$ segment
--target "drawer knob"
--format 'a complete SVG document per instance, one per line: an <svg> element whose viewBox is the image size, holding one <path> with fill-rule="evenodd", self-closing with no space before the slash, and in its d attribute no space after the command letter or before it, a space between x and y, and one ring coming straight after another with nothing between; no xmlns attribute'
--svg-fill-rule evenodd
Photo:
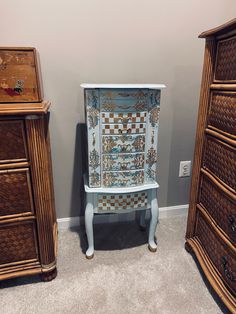
<svg viewBox="0 0 236 314"><path fill-rule="evenodd" d="M225 276L231 281L236 282L236 279L230 270L229 271L228 265L228 261L226 257L224 256L222 256L221 260L223 269L224 269Z"/></svg>
<svg viewBox="0 0 236 314"><path fill-rule="evenodd" d="M233 215L229 215L229 221L231 230L235 233L236 233L236 220L234 216Z"/></svg>
<svg viewBox="0 0 236 314"><path fill-rule="evenodd" d="M121 152L124 152L131 151L132 148L130 144L122 144L124 145L119 144L118 147L120 148Z"/></svg>
<svg viewBox="0 0 236 314"><path fill-rule="evenodd" d="M124 130L120 129L118 130L119 134L130 134L131 133L131 129L130 128L128 129L122 129Z"/></svg>

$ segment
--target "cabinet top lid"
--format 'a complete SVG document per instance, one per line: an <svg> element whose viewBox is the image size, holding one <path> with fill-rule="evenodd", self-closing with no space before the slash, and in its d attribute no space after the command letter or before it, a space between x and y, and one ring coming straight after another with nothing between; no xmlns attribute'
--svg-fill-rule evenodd
<svg viewBox="0 0 236 314"><path fill-rule="evenodd" d="M108 89L111 88L139 88L156 89L162 89L166 87L164 84L92 84L84 83L80 85L83 88L105 88L103 89L108 88Z"/></svg>
<svg viewBox="0 0 236 314"><path fill-rule="evenodd" d="M233 19L224 24L214 28L201 33L198 37L200 38L204 38L212 36L217 36L221 35L225 33L228 33L232 31L235 31L236 27L236 18L234 19Z"/></svg>

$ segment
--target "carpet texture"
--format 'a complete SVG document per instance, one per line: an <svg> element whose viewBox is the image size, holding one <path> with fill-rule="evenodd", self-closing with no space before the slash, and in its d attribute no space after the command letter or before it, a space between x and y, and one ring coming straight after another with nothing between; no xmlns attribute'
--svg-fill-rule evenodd
<svg viewBox="0 0 236 314"><path fill-rule="evenodd" d="M163 313L167 314L180 313L202 313L206 314L227 313L226 309L218 300L202 277L192 256L184 250L184 238L186 227L186 217L175 217L160 220L157 230L158 251L152 254L147 248L147 232L141 232L135 222L106 224L97 224L94 229L95 239L95 256L93 260L86 260L84 254L86 247L86 239L84 229L60 231L59 238L58 275L56 279L50 282L41 282L38 276L19 278L0 282L0 314L21 313L27 314L40 313L75 313L104 314L117 313L121 314L136 313Z"/></svg>

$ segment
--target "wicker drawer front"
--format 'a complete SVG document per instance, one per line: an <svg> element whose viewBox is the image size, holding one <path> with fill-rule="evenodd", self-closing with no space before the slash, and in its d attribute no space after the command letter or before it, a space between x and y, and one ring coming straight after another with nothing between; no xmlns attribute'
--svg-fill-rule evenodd
<svg viewBox="0 0 236 314"><path fill-rule="evenodd" d="M139 153L137 154L121 154L103 155L102 158L103 170L106 171L117 171L130 170L143 169L144 167L144 153Z"/></svg>
<svg viewBox="0 0 236 314"><path fill-rule="evenodd" d="M208 125L218 129L236 136L236 93L234 92L228 93L230 92L213 92L212 95L209 111L208 121Z"/></svg>
<svg viewBox="0 0 236 314"><path fill-rule="evenodd" d="M134 123L144 123L146 122L146 118L147 112L119 112L103 112L102 115L102 123L106 124L110 124L117 123L115 124L123 123L121 124Z"/></svg>
<svg viewBox="0 0 236 314"><path fill-rule="evenodd" d="M229 249L226 245L205 220L202 215L198 211L198 217L196 229L196 235L201 242L206 252L215 266L221 274L223 279L226 283L232 290L233 293L236 294L236 254Z"/></svg>
<svg viewBox="0 0 236 314"><path fill-rule="evenodd" d="M29 169L16 169L14 170L6 170L0 171L0 217L5 216L26 213L33 213L33 205L31 185L30 180Z"/></svg>
<svg viewBox="0 0 236 314"><path fill-rule="evenodd" d="M24 122L20 120L17 121L0 121L0 163L19 161L26 161L27 159L27 151L25 137Z"/></svg>
<svg viewBox="0 0 236 314"><path fill-rule="evenodd" d="M147 207L148 199L147 192L139 192L137 193L123 194L119 195L101 194L98 195L98 211L101 212L114 211L132 209L146 209Z"/></svg>
<svg viewBox="0 0 236 314"><path fill-rule="evenodd" d="M227 197L220 189L205 176L203 175L201 179L200 190L199 202L208 212L215 221L218 226L228 235L231 241L236 245L236 203L232 200Z"/></svg>
<svg viewBox="0 0 236 314"><path fill-rule="evenodd" d="M144 152L145 148L145 136L143 135L125 135L123 136L103 136L102 139L102 153L106 154L121 153L129 153Z"/></svg>
<svg viewBox="0 0 236 314"><path fill-rule="evenodd" d="M215 74L215 80L218 81L236 81L236 53L235 55L236 47L236 37L234 37L229 39L223 40L218 42L217 51L216 61Z"/></svg>
<svg viewBox="0 0 236 314"><path fill-rule="evenodd" d="M22 261L33 260L31 259L37 260L38 258L35 230L35 225L33 221L21 222L23 223L14 224L14 223L2 226L0 226L0 265L4 264Z"/></svg>
<svg viewBox="0 0 236 314"><path fill-rule="evenodd" d="M205 142L205 153L203 163L203 167L208 169L224 183L233 190L236 191L236 150L235 148L216 139L208 135Z"/></svg>
<svg viewBox="0 0 236 314"><path fill-rule="evenodd" d="M102 174L103 186L106 187L122 187L135 186L144 184L144 171L142 170L137 170L135 171L131 170L133 171L121 172L105 172L105 170Z"/></svg>

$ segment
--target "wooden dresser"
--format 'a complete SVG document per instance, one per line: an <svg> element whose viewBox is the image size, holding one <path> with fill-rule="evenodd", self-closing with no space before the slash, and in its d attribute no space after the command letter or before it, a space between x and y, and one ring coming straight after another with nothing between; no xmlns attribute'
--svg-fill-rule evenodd
<svg viewBox="0 0 236 314"><path fill-rule="evenodd" d="M54 200L48 126L49 113L48 112L50 104L46 101L35 103L26 103L0 104L0 280L26 275L41 274L42 280L48 281L56 277L56 256L57 228L54 204Z"/></svg>
<svg viewBox="0 0 236 314"><path fill-rule="evenodd" d="M186 240L186 250L194 253L211 285L232 313L236 313L236 19L218 27L203 33L198 37L206 39L204 63L201 90L194 160Z"/></svg>

